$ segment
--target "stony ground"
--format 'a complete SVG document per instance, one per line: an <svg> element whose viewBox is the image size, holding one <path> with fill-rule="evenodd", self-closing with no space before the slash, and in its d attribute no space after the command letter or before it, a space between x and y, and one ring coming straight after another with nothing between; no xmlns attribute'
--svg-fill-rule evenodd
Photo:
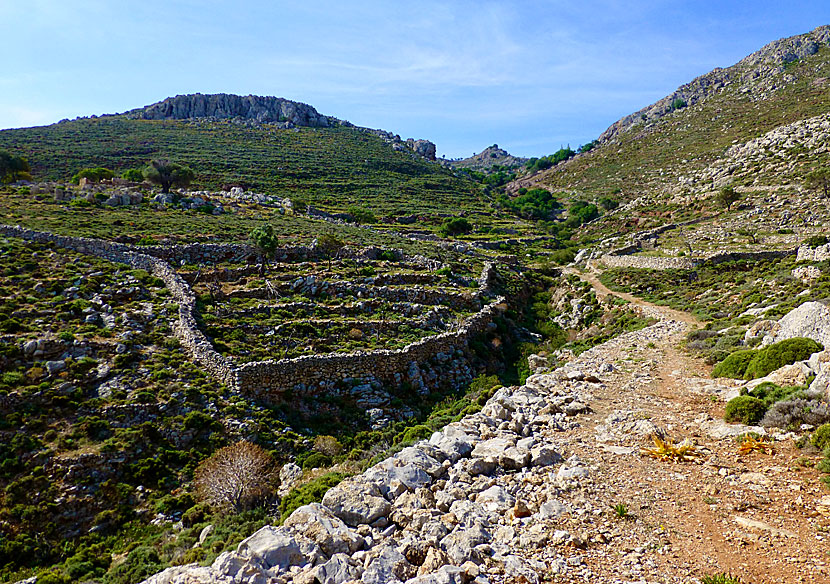
<svg viewBox="0 0 830 584"><path fill-rule="evenodd" d="M241 543L237 551L221 554L209 569L193 565L169 570L150 579L147 584L213 583L299 584L359 582L366 584L537 584L541 582L640 583L698 583L703 576L730 573L746 584L829 581L830 496L812 466L820 454L796 449L792 434L776 436L773 452L739 453L735 436L750 429L721 422L725 400L736 391L733 381L712 381L707 366L679 348L687 328L698 325L691 316L626 298L660 321L648 328L625 334L592 349L553 372L537 372L521 387L500 389L482 409L379 464L331 489L320 503L297 509L281 528L266 527ZM645 454L654 435L678 442L690 440L688 459L674 461ZM581 275L603 295L609 292L591 275Z"/></svg>
<svg viewBox="0 0 830 584"><path fill-rule="evenodd" d="M542 549L521 553L528 558L564 557L567 567L559 576L554 560L539 575L554 581L625 582L697 582L700 576L729 572L748 582L830 582L830 496L809 463L820 459L796 448L792 436L778 436L773 455L756 452L740 456L734 434L742 430L719 422L731 382L710 380L707 366L678 348L686 328L696 323L690 316L628 298L663 320L660 324L619 338L583 354L567 368L587 372L602 371L599 383L590 383L590 413L578 415L578 427L549 436L564 457L578 456L591 471L570 490L548 489L548 494L566 508L557 527L569 534L550 537ZM652 446L648 436L657 431L676 441L691 439L699 455L688 462L670 462L642 455L641 450ZM607 291L590 274L585 276L603 296ZM532 520L518 529L519 534L533 530ZM614 511L614 505L624 505L626 510Z"/></svg>

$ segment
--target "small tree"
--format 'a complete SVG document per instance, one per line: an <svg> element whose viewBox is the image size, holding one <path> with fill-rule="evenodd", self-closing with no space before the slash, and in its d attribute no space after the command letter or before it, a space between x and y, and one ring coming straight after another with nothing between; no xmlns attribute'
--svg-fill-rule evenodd
<svg viewBox="0 0 830 584"><path fill-rule="evenodd" d="M70 181L77 185L83 177L93 182L99 182L103 180L107 180L112 178L116 175L112 170L102 167L96 167L94 168L84 168L74 175L72 177Z"/></svg>
<svg viewBox="0 0 830 584"><path fill-rule="evenodd" d="M805 178L804 185L806 189L822 194L825 198L830 196L830 169L826 168L821 168L808 173Z"/></svg>
<svg viewBox="0 0 830 584"><path fill-rule="evenodd" d="M720 190L716 196L717 203L729 211L732 204L741 199L740 195L736 192L732 186L725 186Z"/></svg>
<svg viewBox="0 0 830 584"><path fill-rule="evenodd" d="M122 173L121 178L133 182L142 182L144 179L143 172L138 169L128 169Z"/></svg>
<svg viewBox="0 0 830 584"><path fill-rule="evenodd" d="M163 193L168 193L172 185L182 186L188 186L194 177L194 172L188 167L184 166L164 160L155 160L143 170L143 177L156 184L161 185Z"/></svg>
<svg viewBox="0 0 830 584"><path fill-rule="evenodd" d="M261 447L246 441L241 441L218 450L198 466L195 475L195 484L198 496L204 501L224 511L240 512L253 506L273 492L276 485L277 477L275 465L270 455Z"/></svg>
<svg viewBox="0 0 830 584"><path fill-rule="evenodd" d="M31 178L29 174L30 168L27 160L21 156L12 154L5 150L0 150L0 182L15 182L18 180Z"/></svg>
<svg viewBox="0 0 830 584"><path fill-rule="evenodd" d="M344 247L344 243L335 236L329 233L324 233L317 238L316 246L323 256L328 259L328 268L331 269L331 259Z"/></svg>
<svg viewBox="0 0 830 584"><path fill-rule="evenodd" d="M269 224L265 224L254 229L249 236L251 240L257 248L261 259L260 270L260 274L264 275L266 271L266 262L274 257L280 241L274 231L273 226Z"/></svg>

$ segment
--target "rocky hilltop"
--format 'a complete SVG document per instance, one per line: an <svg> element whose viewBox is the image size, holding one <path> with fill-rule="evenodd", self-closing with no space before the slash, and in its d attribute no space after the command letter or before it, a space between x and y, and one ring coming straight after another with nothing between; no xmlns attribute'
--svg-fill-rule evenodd
<svg viewBox="0 0 830 584"><path fill-rule="evenodd" d="M320 114L311 105L271 96L242 96L230 94L206 94L196 93L168 98L160 102L130 111L126 114L128 118L152 120L208 118L225 119L239 118L264 123L289 123L295 126L312 127L329 127L335 119Z"/></svg>
<svg viewBox="0 0 830 584"><path fill-rule="evenodd" d="M600 142L611 140L619 134L637 126L649 123L679 108L694 104L712 95L719 93L726 87L736 83L740 85L740 92L761 97L764 93L777 88L778 79L773 79L775 74L783 72L788 64L817 53L820 47L830 44L830 26L824 25L808 33L774 41L728 68L717 68L681 86L671 94L652 104L615 122L599 138ZM795 81L785 76L782 82Z"/></svg>
<svg viewBox="0 0 830 584"><path fill-rule="evenodd" d="M485 149L480 153L461 160L451 162L452 166L463 168L471 168L475 170L487 170L495 166L512 167L516 167L524 165L528 159L514 156L505 150L499 147L497 143Z"/></svg>

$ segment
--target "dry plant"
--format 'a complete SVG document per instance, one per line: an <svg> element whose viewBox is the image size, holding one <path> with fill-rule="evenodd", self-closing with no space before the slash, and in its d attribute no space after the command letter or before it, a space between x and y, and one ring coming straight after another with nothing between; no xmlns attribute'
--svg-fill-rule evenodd
<svg viewBox="0 0 830 584"><path fill-rule="evenodd" d="M675 462L680 462L693 459L699 455L696 445L690 439L685 439L676 445L671 439L662 439L656 435L652 435L651 437L654 444L653 448L642 449L641 454L663 460L669 460Z"/></svg>
<svg viewBox="0 0 830 584"><path fill-rule="evenodd" d="M244 440L220 449L200 464L195 473L195 487L200 498L221 510L239 512L254 505L273 492L277 481L276 467L269 453L257 445Z"/></svg>
<svg viewBox="0 0 830 584"><path fill-rule="evenodd" d="M774 446L772 442L768 437L762 436L757 436L751 433L740 436L740 441L739 452L742 456L748 454L754 451L758 451L767 454L775 454Z"/></svg>

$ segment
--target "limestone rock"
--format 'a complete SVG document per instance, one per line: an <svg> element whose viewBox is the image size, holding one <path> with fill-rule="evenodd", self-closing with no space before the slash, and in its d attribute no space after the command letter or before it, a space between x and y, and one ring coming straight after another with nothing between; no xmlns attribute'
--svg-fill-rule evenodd
<svg viewBox="0 0 830 584"><path fill-rule="evenodd" d="M327 492L322 503L348 525L353 526L370 523L389 514L391 507L389 503L384 497L378 485L369 482L356 479L347 479Z"/></svg>
<svg viewBox="0 0 830 584"><path fill-rule="evenodd" d="M330 556L340 553L351 554L362 548L365 540L337 517L327 508L316 502L296 509L284 522L283 526L303 535L320 546L323 552Z"/></svg>
<svg viewBox="0 0 830 584"><path fill-rule="evenodd" d="M764 343L765 345L796 337L804 337L813 339L826 347L830 347L830 309L822 303L811 301L803 304L789 312L778 321L779 331L767 342L766 337Z"/></svg>

